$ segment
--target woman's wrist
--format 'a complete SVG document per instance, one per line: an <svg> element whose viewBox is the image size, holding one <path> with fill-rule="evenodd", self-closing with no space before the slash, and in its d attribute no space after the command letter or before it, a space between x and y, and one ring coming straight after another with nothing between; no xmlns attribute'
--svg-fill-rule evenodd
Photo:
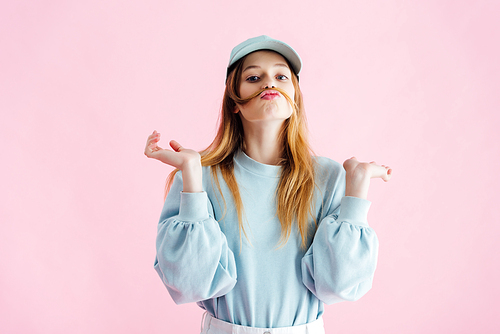
<svg viewBox="0 0 500 334"><path fill-rule="evenodd" d="M192 162L188 164L184 167L182 171L183 185L183 192L199 192L203 191L202 180L202 171L201 162L197 161L198 162Z"/></svg>
<svg viewBox="0 0 500 334"><path fill-rule="evenodd" d="M346 178L346 185L345 196L358 197L358 198L367 199L371 176L363 171L358 172L357 170L352 173L347 173Z"/></svg>

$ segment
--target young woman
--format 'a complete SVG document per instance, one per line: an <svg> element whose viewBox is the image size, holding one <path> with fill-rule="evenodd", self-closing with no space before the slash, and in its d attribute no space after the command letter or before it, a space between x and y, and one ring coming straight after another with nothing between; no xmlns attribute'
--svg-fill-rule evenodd
<svg viewBox="0 0 500 334"><path fill-rule="evenodd" d="M323 304L358 299L370 289L377 261L378 239L366 219L370 203L366 198L371 177L390 180L392 170L387 166L357 161L354 157L345 161L343 165L326 158L312 156L307 140L302 98L298 82L301 60L297 53L286 43L262 35L240 43L231 53L218 133L211 145L200 154L171 140L171 150L159 148L160 134L155 131L147 139L145 155L177 168L170 180L170 187L159 221L155 268L176 303L197 302L207 313L202 325L204 333L324 333L322 320Z"/></svg>

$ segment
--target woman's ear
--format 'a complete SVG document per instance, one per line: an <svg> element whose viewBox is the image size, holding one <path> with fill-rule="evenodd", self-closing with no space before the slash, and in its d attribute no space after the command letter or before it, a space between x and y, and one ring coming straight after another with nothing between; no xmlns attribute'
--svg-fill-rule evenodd
<svg viewBox="0 0 500 334"><path fill-rule="evenodd" d="M233 113L238 113L239 112L239 108L236 104L233 111Z"/></svg>

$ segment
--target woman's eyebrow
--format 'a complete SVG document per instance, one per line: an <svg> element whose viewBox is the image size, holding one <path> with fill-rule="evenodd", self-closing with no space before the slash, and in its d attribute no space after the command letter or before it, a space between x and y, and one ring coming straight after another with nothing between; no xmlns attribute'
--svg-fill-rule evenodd
<svg viewBox="0 0 500 334"><path fill-rule="evenodd" d="M262 68L259 66L255 65L251 65L247 67L241 72L244 72L250 69L258 68ZM273 66L274 67L284 67L288 68L288 65L284 63L278 63Z"/></svg>

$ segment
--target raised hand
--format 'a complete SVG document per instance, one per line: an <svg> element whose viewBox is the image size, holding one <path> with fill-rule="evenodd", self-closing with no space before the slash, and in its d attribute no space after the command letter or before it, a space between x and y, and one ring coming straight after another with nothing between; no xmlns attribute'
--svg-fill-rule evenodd
<svg viewBox="0 0 500 334"><path fill-rule="evenodd" d="M380 178L386 182L389 181L392 175L392 170L389 166L383 165L378 165L373 161L369 163L358 161L354 156L344 162L343 166L346 171L346 190L345 195L348 196L358 197L366 199L367 196L371 177L372 178Z"/></svg>
<svg viewBox="0 0 500 334"><path fill-rule="evenodd" d="M200 163L201 159L199 153L193 150L184 148L177 142L173 140L169 143L172 149L173 150L164 149L158 146L158 143L160 139L160 134L155 130L148 138L144 153L147 157L155 159L179 169L182 170L193 164Z"/></svg>
<svg viewBox="0 0 500 334"><path fill-rule="evenodd" d="M202 191L201 174L201 157L199 153L191 149L184 148L177 142L173 140L169 143L172 150L164 149L158 146L158 143L160 139L160 134L156 130L148 137L144 153L148 158L152 158L174 167L182 171L183 179L183 191L188 192L197 192Z"/></svg>

